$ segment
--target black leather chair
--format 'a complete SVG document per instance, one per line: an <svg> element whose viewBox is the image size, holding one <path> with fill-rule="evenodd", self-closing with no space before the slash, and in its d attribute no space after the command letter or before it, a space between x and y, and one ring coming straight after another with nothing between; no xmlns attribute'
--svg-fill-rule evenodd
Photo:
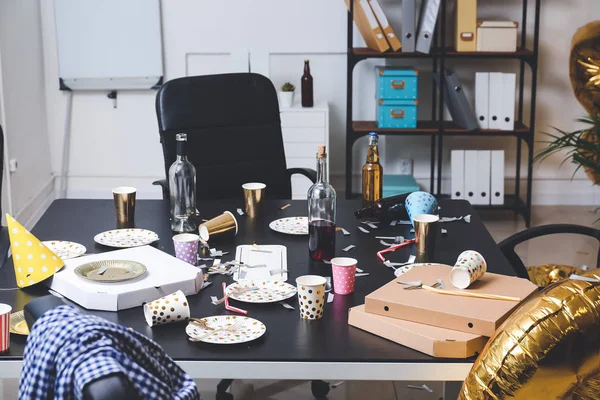
<svg viewBox="0 0 600 400"><path fill-rule="evenodd" d="M250 73L237 73L187 77L170 80L159 89L156 99L156 108L166 176L171 165L176 160L176 147L175 134L186 133L188 137L187 152L189 161L196 167L197 181L197 200L238 198L242 196L241 185L248 182L261 182L267 185L265 197L275 199L291 199L291 175L300 174L315 182L317 173L312 169L298 168L287 168L283 143L277 94L272 82L262 75ZM154 183L162 186L164 199L168 199L168 185L166 179Z"/></svg>
<svg viewBox="0 0 600 400"><path fill-rule="evenodd" d="M5 264L10 246L8 231L7 227L6 227L0 225L0 268ZM0 193L2 192L2 188L4 169L4 135L3 130L0 124ZM0 206L0 219L3 215L2 212L1 203Z"/></svg>
<svg viewBox="0 0 600 400"><path fill-rule="evenodd" d="M524 242L539 237L554 234L577 234L589 236L595 238L600 242L600 230L589 227L570 224L553 224L551 225L546 225L530 228L515 234L504 240L498 244L499 247L512 266L519 277L527 279L529 278L526 268L519 256L516 254L515 247ZM595 268L600 267L600 251L599 251Z"/></svg>

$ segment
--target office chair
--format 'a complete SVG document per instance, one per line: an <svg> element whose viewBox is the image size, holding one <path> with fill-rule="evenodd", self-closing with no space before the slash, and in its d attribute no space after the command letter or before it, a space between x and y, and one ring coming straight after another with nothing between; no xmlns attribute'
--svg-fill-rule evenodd
<svg viewBox="0 0 600 400"><path fill-rule="evenodd" d="M8 228L0 225L0 269L4 265L7 259L10 244L8 232ZM0 194L2 191L2 187L4 171L4 135L3 130L0 124ZM0 201L0 220L2 216L2 206Z"/></svg>
<svg viewBox="0 0 600 400"><path fill-rule="evenodd" d="M315 183L316 171L305 168L287 168L283 143L277 94L272 82L262 75L250 73L211 75L187 77L170 80L159 89L156 98L156 110L163 153L166 177L170 167L176 158L176 133L187 133L187 156L196 169L197 179L197 200L210 200L242 197L241 185L248 182L261 182L267 185L265 196L272 199L291 199L291 175L302 174ZM164 200L169 198L168 180L161 180L153 183L161 186Z"/></svg>

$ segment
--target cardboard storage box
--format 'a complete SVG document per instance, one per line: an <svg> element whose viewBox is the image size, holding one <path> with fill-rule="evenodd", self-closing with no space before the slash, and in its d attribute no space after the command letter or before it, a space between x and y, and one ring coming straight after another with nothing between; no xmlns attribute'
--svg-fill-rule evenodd
<svg viewBox="0 0 600 400"><path fill-rule="evenodd" d="M186 295L193 295L198 293L203 284L203 277L202 270L153 247L149 246L137 247L86 256L65 260L65 267L45 282L48 287L85 308L95 310L116 311L140 306L145 303L180 290ZM75 268L86 263L101 260L130 260L139 262L147 267L147 271L144 275L128 281L111 283L98 283L77 276L74 272Z"/></svg>
<svg viewBox="0 0 600 400"><path fill-rule="evenodd" d="M439 264L432 264L423 266L417 266L374 292L366 296L365 307L366 312L480 335L491 336L512 310L518 306L519 302L447 295L427 291L423 289L405 290L406 286L397 283L401 281L408 282L421 281L425 284L432 285L439 279L443 280L446 290L456 290L449 281L449 274L451 267ZM524 298L537 291L537 286L525 279L490 273L486 275L471 285L465 292L473 292Z"/></svg>
<svg viewBox="0 0 600 400"><path fill-rule="evenodd" d="M360 305L349 310L349 324L376 335L435 357L446 358L467 358L480 354L488 339L487 337L437 327L378 315L365 312L365 305Z"/></svg>
<svg viewBox="0 0 600 400"><path fill-rule="evenodd" d="M513 21L479 21L477 31L477 51L482 52L516 52L517 48L517 39L518 23Z"/></svg>

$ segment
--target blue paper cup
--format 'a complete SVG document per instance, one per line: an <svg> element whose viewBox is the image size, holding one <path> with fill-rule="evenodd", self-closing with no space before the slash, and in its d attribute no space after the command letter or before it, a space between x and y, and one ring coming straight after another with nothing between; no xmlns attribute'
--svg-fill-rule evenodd
<svg viewBox="0 0 600 400"><path fill-rule="evenodd" d="M413 220L414 216L421 214L436 214L437 212L438 205L437 201L434 196L429 193L421 191L411 193L406 199L405 206L411 222L414 228L414 222Z"/></svg>

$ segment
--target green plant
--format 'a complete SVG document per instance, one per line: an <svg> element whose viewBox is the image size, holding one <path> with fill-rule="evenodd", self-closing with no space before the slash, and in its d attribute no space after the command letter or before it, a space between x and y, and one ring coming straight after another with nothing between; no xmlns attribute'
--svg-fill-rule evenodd
<svg viewBox="0 0 600 400"><path fill-rule="evenodd" d="M295 90L295 86L289 82L286 82L282 87L282 91L285 92L294 92Z"/></svg>
<svg viewBox="0 0 600 400"><path fill-rule="evenodd" d="M588 125L587 127L575 131L569 132L553 127L554 133L542 132L553 140L541 141L549 145L537 154L534 161L539 162L560 151L567 151L561 165L570 160L570 161L577 166L574 175L582 166L588 176L595 184L600 184L600 115L576 119L577 122Z"/></svg>

